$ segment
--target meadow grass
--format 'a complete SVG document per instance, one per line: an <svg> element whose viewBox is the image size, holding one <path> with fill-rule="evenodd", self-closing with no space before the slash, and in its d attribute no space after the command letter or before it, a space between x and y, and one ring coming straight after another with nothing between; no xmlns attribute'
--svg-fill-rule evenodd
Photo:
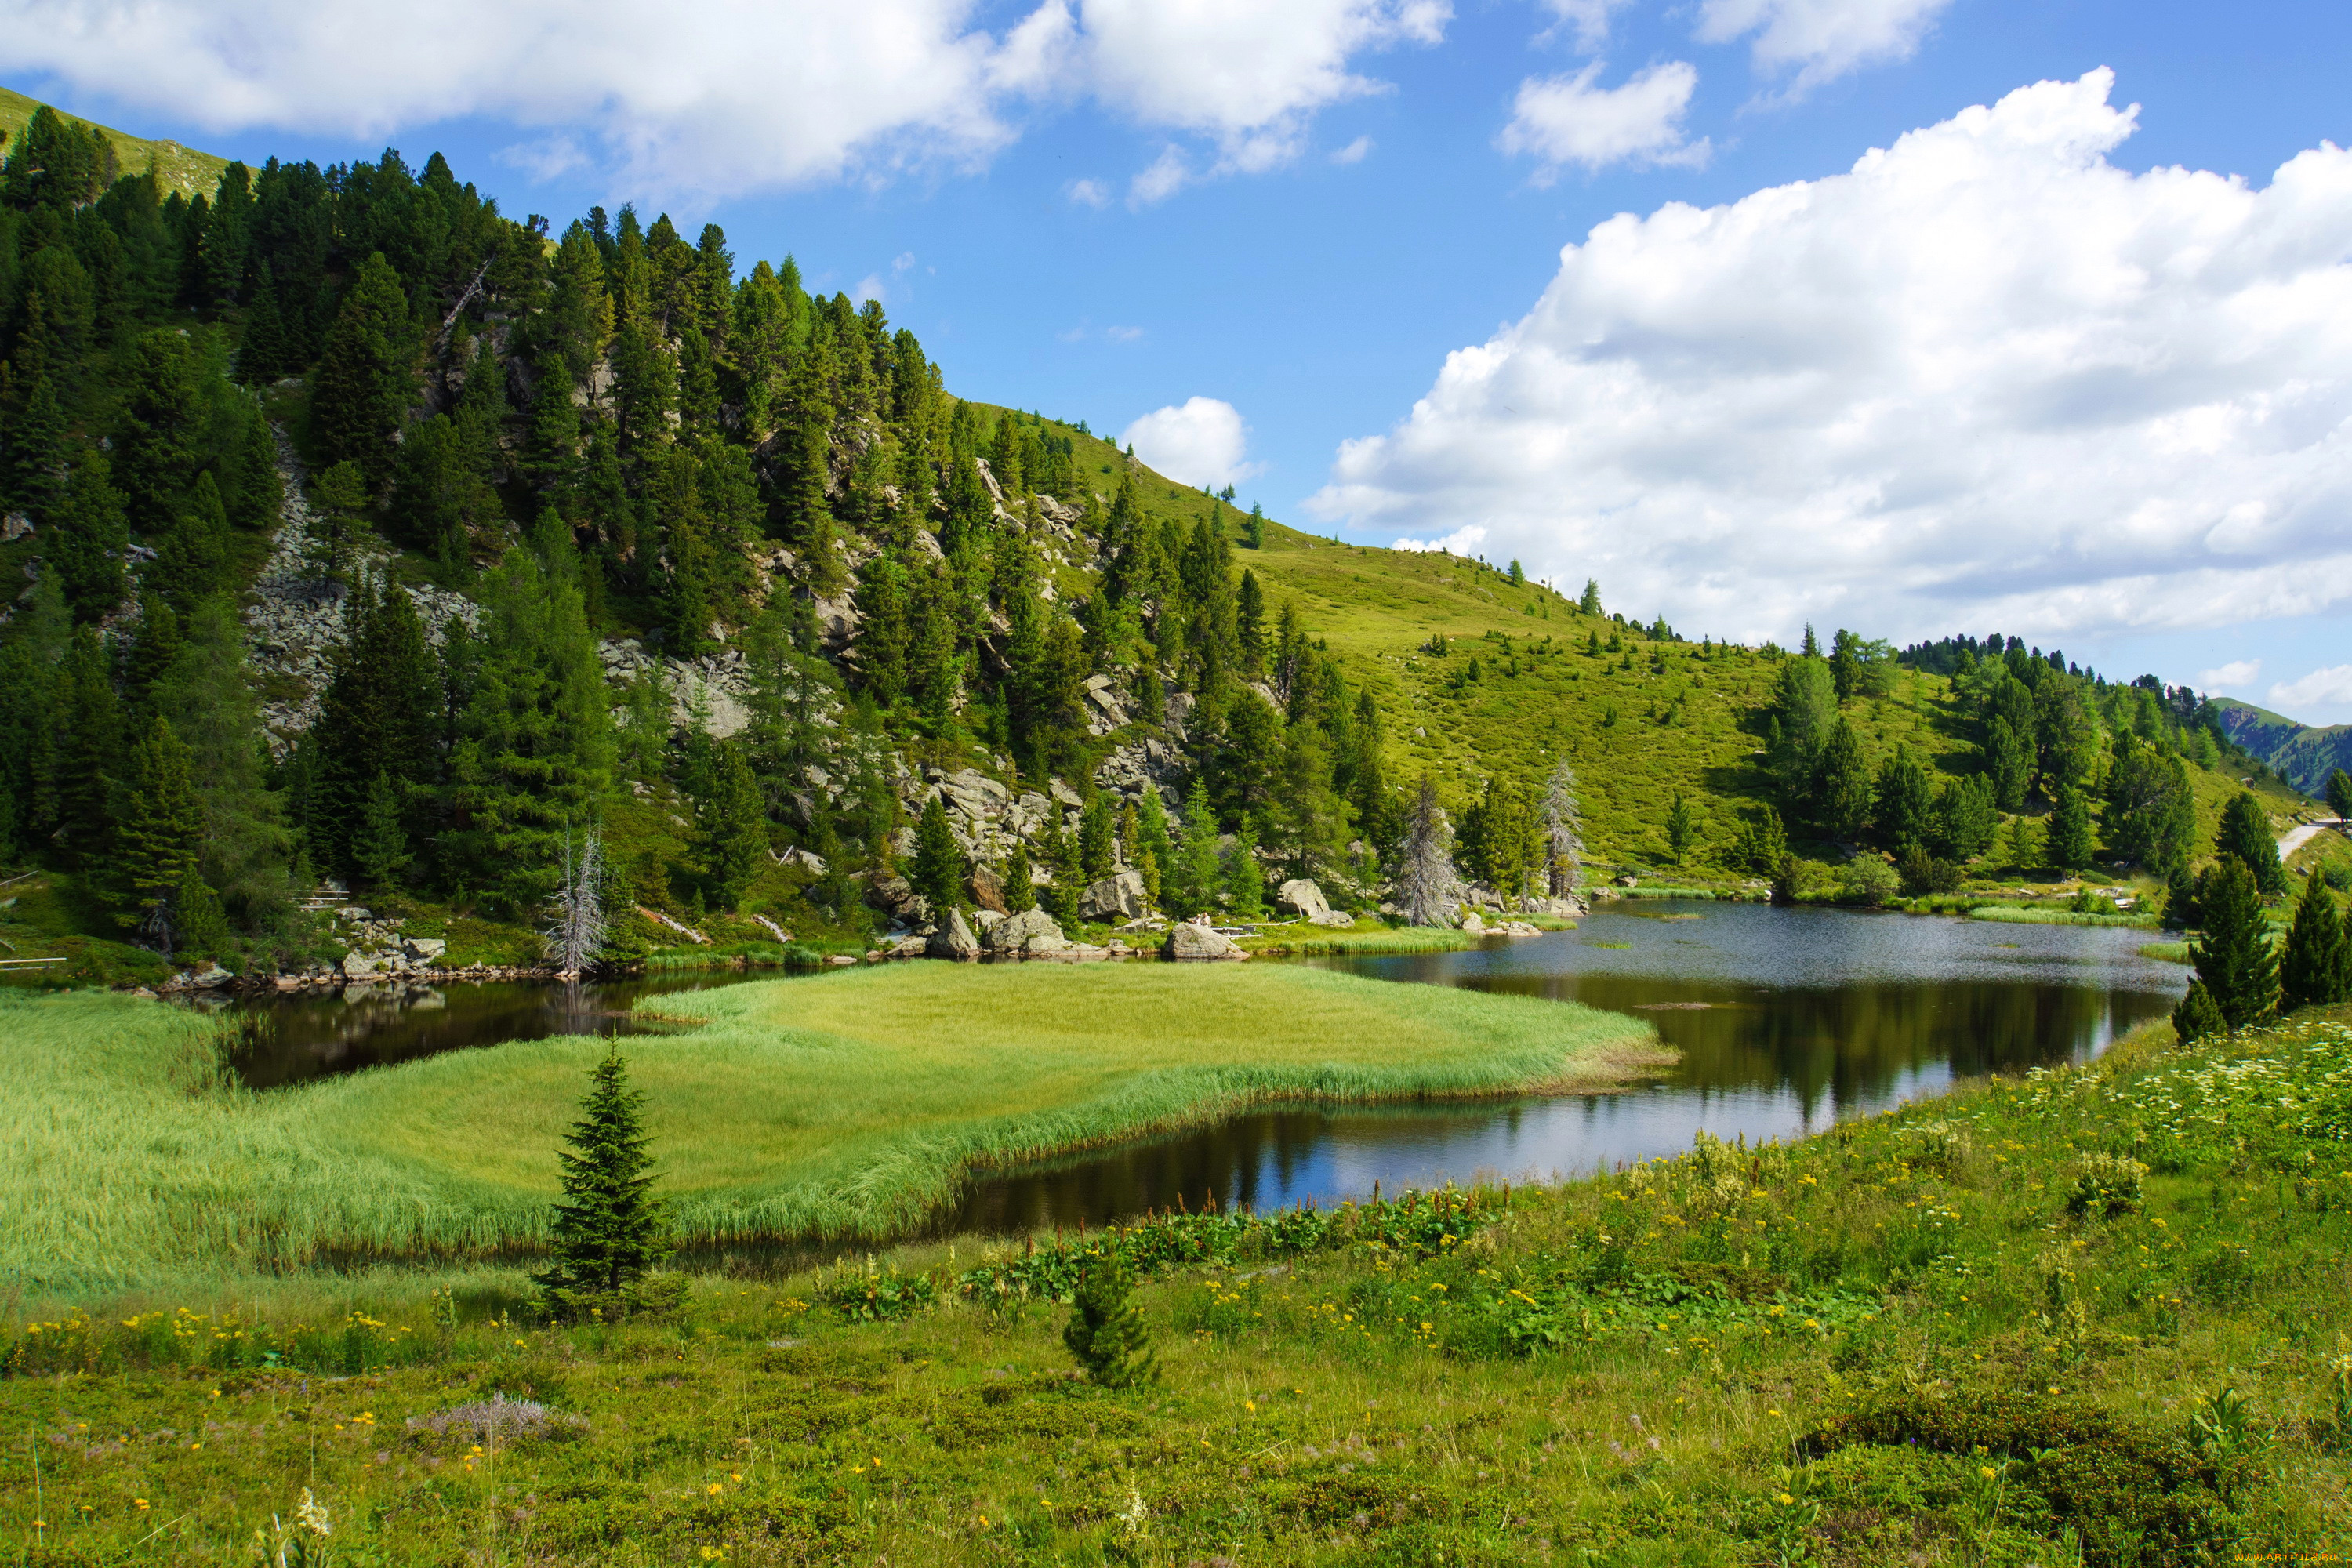
<svg viewBox="0 0 2352 1568"><path fill-rule="evenodd" d="M2150 913L2096 914L2074 912L2061 908L2038 908L1990 904L1978 906L1969 910L1967 918L1998 923L2038 924L2068 926L2161 929L2161 918Z"/></svg>
<svg viewBox="0 0 2352 1568"><path fill-rule="evenodd" d="M678 1033L635 1037L625 1046L678 1233L692 1242L893 1235L950 1198L968 1171L1197 1123L1274 1100L1363 1101L1502 1094L1570 1083L1610 1088L1662 1058L1647 1025L1582 1007L1269 965L897 965L647 999L640 1009L681 1019ZM603 1042L575 1036L465 1050L257 1095L214 1082L217 1026L160 1004L104 994L0 1003L0 1274L41 1295L329 1261L486 1253L541 1244L558 1174L556 1152Z"/></svg>
<svg viewBox="0 0 2352 1568"><path fill-rule="evenodd" d="M1603 1563L2059 1564L2119 1568L2314 1555L2343 1541L2352 1456L2352 1172L2345 1171L2352 1010L2337 1009L2182 1051L2157 1023L2085 1067L1979 1083L1790 1145L1721 1146L1591 1179L1300 1215L1171 1217L1081 1239L919 1244L783 1277L702 1278L675 1320L551 1327L531 1318L521 1276L496 1269L306 1284L308 1294L118 1302L0 1331L0 1515L28 1562L162 1563L247 1558L257 1529L373 1564L937 1563ZM1122 1393L1079 1379L1060 1341L1069 1282L1108 1248L1130 1259L1160 1379ZM334 1535L307 1538L294 1513L307 1488Z"/></svg>

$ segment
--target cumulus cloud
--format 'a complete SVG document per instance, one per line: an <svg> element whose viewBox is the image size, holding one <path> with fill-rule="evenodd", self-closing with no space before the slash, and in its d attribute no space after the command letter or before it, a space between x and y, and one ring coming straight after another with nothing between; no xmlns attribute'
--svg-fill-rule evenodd
<svg viewBox="0 0 2352 1568"><path fill-rule="evenodd" d="M2199 689L2208 691L2250 685L2258 676L2263 664L2260 658L2234 661L2200 672L2194 683Z"/></svg>
<svg viewBox="0 0 2352 1568"><path fill-rule="evenodd" d="M1680 61L1644 68L1619 88L1595 87L1602 65L1596 61L1576 75L1523 80L1511 120L1496 141L1505 153L1534 155L1544 163L1536 179L1547 184L1559 166L1573 163L1592 172L1619 162L1695 165L1705 162L1710 149L1706 139L1685 143L1681 124L1698 79L1695 67Z"/></svg>
<svg viewBox="0 0 2352 1568"><path fill-rule="evenodd" d="M1864 154L1846 174L1763 190L1728 205L1619 215L1563 250L1559 272L1531 312L1482 344L1455 352L1410 416L1386 433L1345 443L1311 510L1325 519L1433 537L1475 522L1538 574L1572 582L1597 574L1613 601L1702 630L1784 637L1808 617L1909 637L1996 626L2035 635L2203 626L2332 609L2352 596L2352 155L2326 143L2288 161L2261 190L2234 178L2170 167L2134 175L2106 158L2136 126L2105 71L2023 89Z"/></svg>
<svg viewBox="0 0 2352 1568"><path fill-rule="evenodd" d="M1373 149L1374 143L1370 136L1362 135L1330 154L1329 161L1334 164L1349 165L1362 162Z"/></svg>
<svg viewBox="0 0 2352 1568"><path fill-rule="evenodd" d="M1400 536L1390 548L1409 552L1444 552L1466 556L1474 555L1487 535L1487 529L1475 525L1465 525L1441 538L1425 540Z"/></svg>
<svg viewBox="0 0 2352 1568"><path fill-rule="evenodd" d="M1231 404L1196 395L1182 405L1162 407L1132 422L1119 437L1122 443L1132 447L1138 458L1150 468L1187 484L1217 488L1240 482L1262 471L1262 466L1246 461L1248 430L1240 414Z"/></svg>
<svg viewBox="0 0 2352 1568"><path fill-rule="evenodd" d="M1396 44L1437 42L1451 14L1442 0L1044 0L1000 33L975 25L976 0L816 0L787 6L737 0L656 7L616 0L511 0L488 8L459 0L416 0L389 29L375 10L333 0L0 0L0 70L52 76L69 88L225 131L258 125L371 138L448 118L478 115L524 131L513 160L542 174L604 165L622 186L656 181L668 190L712 193L887 178L915 166L977 167L1017 137L1026 110L1084 97L1145 126L1204 136L1214 173L1262 170L1292 156L1316 110L1380 87L1353 69L1356 56Z"/></svg>
<svg viewBox="0 0 2352 1568"><path fill-rule="evenodd" d="M1081 178L1071 183L1067 190L1070 200L1079 205L1098 208L1107 205L1111 197L1110 188L1102 181L1092 178Z"/></svg>
<svg viewBox="0 0 2352 1568"><path fill-rule="evenodd" d="M2336 707L2352 704L2352 663L2319 668L2298 679L2273 685L2268 695L2273 705L2283 710L2290 708Z"/></svg>
<svg viewBox="0 0 2352 1568"><path fill-rule="evenodd" d="M1864 66L1909 58L1948 0L1704 0L1697 34L1701 42L1727 43L1752 34L1751 58L1758 72L1772 77L1793 73L1785 90L1791 98Z"/></svg>

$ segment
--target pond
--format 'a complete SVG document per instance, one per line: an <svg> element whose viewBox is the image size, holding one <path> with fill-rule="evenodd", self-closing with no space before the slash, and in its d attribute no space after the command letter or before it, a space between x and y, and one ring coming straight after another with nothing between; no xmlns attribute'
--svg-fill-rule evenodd
<svg viewBox="0 0 2352 1568"><path fill-rule="evenodd" d="M2168 1012L2187 985L2184 967L2139 955L2151 932L1696 901L1628 900L1601 905L1577 930L1447 953L1298 961L1400 983L1447 984L1582 1003L1647 1019L1681 1058L1659 1080L1626 1091L1460 1105L1262 1111L1189 1132L1028 1169L982 1175L932 1227L944 1235L1099 1225L1179 1204L1273 1208L1482 1178L1570 1175L1688 1149L1696 1131L1751 1140L1799 1136L1937 1090L1956 1079L2084 1060L2139 1023ZM239 1072L248 1086L267 1088L448 1050L568 1033L634 1033L629 1009L641 997L772 977L779 972L718 971L564 986L522 982L284 994L236 1003L270 1019Z"/></svg>
<svg viewBox="0 0 2352 1568"><path fill-rule="evenodd" d="M1630 900L1601 905L1578 930L1448 953L1307 961L1364 975L1580 1002L1649 1019L1682 1059L1657 1082L1617 1094L1554 1097L1459 1107L1267 1110L1164 1140L977 1180L941 1230L1011 1233L1081 1222L1095 1226L1180 1203L1276 1208L1457 1181L1570 1175L1689 1149L1695 1131L1754 1140L1799 1136L1937 1090L1958 1079L2084 1060L2140 1023L2168 1012L2187 986L2185 968L2139 955L2151 932L1696 901Z"/></svg>

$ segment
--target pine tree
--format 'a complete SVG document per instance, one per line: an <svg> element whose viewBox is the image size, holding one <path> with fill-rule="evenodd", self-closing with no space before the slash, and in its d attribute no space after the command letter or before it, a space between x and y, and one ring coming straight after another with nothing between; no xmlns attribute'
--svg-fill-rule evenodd
<svg viewBox="0 0 2352 1568"><path fill-rule="evenodd" d="M1063 1336L1066 1346L1097 1384L1122 1390L1158 1381L1158 1364L1139 1308L1132 1300L1132 1277L1114 1244L1107 1243L1104 1252L1084 1268L1074 1299L1073 1313Z"/></svg>
<svg viewBox="0 0 2352 1568"><path fill-rule="evenodd" d="M190 777L202 821L202 866L211 884L239 919L253 922L285 906L289 892L286 871L292 847L282 816L282 801L269 787L260 701L247 658L247 633L234 598L224 593L197 603L184 623L176 648L147 697L150 710L171 715L174 732L189 748Z"/></svg>
<svg viewBox="0 0 2352 1568"><path fill-rule="evenodd" d="M595 1310L614 1316L627 1310L629 1289L669 1252L663 1204L651 1196L653 1159L642 1122L643 1095L629 1086L625 1060L614 1047L593 1068L581 1118L564 1136L570 1151L559 1151L564 1201L553 1205L551 1267L532 1278L541 1289L541 1310L553 1320L577 1319Z"/></svg>
<svg viewBox="0 0 2352 1568"><path fill-rule="evenodd" d="M311 420L314 437L330 463L347 459L358 464L371 492L380 491L390 479L401 448L394 439L414 393L415 350L407 302L397 274L380 251L362 262L312 373Z"/></svg>
<svg viewBox="0 0 2352 1568"><path fill-rule="evenodd" d="M1255 922L1265 918L1265 875L1258 858L1256 837L1246 816L1235 835L1223 883L1228 911L1234 920Z"/></svg>
<svg viewBox="0 0 2352 1568"><path fill-rule="evenodd" d="M1850 723L1841 716L1832 729L1817 765L1812 793L1814 813L1827 833L1842 840L1859 841L1870 826L1873 806L1872 781L1858 737Z"/></svg>
<svg viewBox="0 0 2352 1568"><path fill-rule="evenodd" d="M2189 991L2170 1016L2180 1044L2187 1045L2207 1036L2225 1032L2227 1024L2202 980L2193 980Z"/></svg>
<svg viewBox="0 0 2352 1568"><path fill-rule="evenodd" d="M2030 746L2006 719L1997 716L1990 722L1985 751L1985 763L1993 784L1996 804L2002 811L2017 811L2022 805L2032 773L2032 755Z"/></svg>
<svg viewBox="0 0 2352 1568"><path fill-rule="evenodd" d="M1789 660L1782 666L1774 698L1767 748L1769 763L1790 803L1803 802L1812 787L1822 752L1832 735L1837 716L1835 694L1826 665L1818 657Z"/></svg>
<svg viewBox="0 0 2352 1568"><path fill-rule="evenodd" d="M944 920L949 910L963 901L964 858L950 826L940 795L934 793L924 807L917 828L915 849L908 869L909 885L927 900L933 920Z"/></svg>
<svg viewBox="0 0 2352 1568"><path fill-rule="evenodd" d="M1147 898L1156 908L1161 902L1167 871L1171 860L1171 842L1165 808L1157 788L1147 788L1143 794L1139 816L1134 853L1138 870L1144 878Z"/></svg>
<svg viewBox="0 0 2352 1568"><path fill-rule="evenodd" d="M2166 928L2179 930L2194 929L2199 923L2195 879L2184 860L2176 865L2168 878L2162 916Z"/></svg>
<svg viewBox="0 0 2352 1568"><path fill-rule="evenodd" d="M61 576L68 601L79 621L99 621L119 608L126 594L122 558L130 540L123 497L110 483L107 458L94 448L80 449L59 502L48 513L51 540L44 552Z"/></svg>
<svg viewBox="0 0 2352 1568"><path fill-rule="evenodd" d="M350 855L363 887L381 889L391 889L413 859L403 821L403 804L399 789L386 771L379 767L369 785L360 819L351 837Z"/></svg>
<svg viewBox="0 0 2352 1568"><path fill-rule="evenodd" d="M733 912L740 905L769 847L763 800L742 747L721 741L703 786L696 791L694 837L690 852L702 879L709 906L716 910Z"/></svg>
<svg viewBox="0 0 2352 1568"><path fill-rule="evenodd" d="M203 835L203 822L190 778L190 753L165 717L156 716L132 750L129 775L123 782L115 813L111 861L121 924L141 930L168 953L173 942L173 902L196 863Z"/></svg>
<svg viewBox="0 0 2352 1568"><path fill-rule="evenodd" d="M184 962L199 959L226 957L233 942L228 922L219 897L204 876L200 866L191 861L171 902L173 953Z"/></svg>
<svg viewBox="0 0 2352 1568"><path fill-rule="evenodd" d="M2326 798L2339 821L2352 821L2352 773L2339 767L2333 770L2326 784Z"/></svg>
<svg viewBox="0 0 2352 1568"><path fill-rule="evenodd" d="M2073 871L2084 868L2092 863L2094 848L2088 802L2084 792L2072 784L2062 784L2057 788L2056 802L2048 820L2045 853L2050 863L2063 870Z"/></svg>
<svg viewBox="0 0 2352 1568"><path fill-rule="evenodd" d="M236 378L246 385L259 387L274 382L298 366L278 306L276 294L266 274L255 287L238 340L236 359Z"/></svg>
<svg viewBox="0 0 2352 1568"><path fill-rule="evenodd" d="M1091 883L1110 876L1114 865L1114 847L1113 826L1107 801L1097 794L1084 808L1081 817L1078 844L1078 875L1083 881Z"/></svg>
<svg viewBox="0 0 2352 1568"><path fill-rule="evenodd" d="M2252 874L2258 887L2265 895L2284 892L2286 885L2284 867L2277 852L2267 816L2252 792L2242 791L2226 804L2216 837L2216 853L2237 857Z"/></svg>
<svg viewBox="0 0 2352 1568"><path fill-rule="evenodd" d="M1162 869L1163 898L1169 912L1181 920L1211 910L1215 905L1219 880L1216 818L1202 783L1196 777L1187 799L1181 841L1173 847L1171 863Z"/></svg>
<svg viewBox="0 0 2352 1568"><path fill-rule="evenodd" d="M1665 819L1665 834L1675 863L1678 867L1683 864L1695 830L1694 815L1683 793L1676 792Z"/></svg>
<svg viewBox="0 0 2352 1568"><path fill-rule="evenodd" d="M2352 960L2347 952L2347 938L2344 922L2322 878L2315 875L2307 879L2279 963L2282 1011L2352 1000L2341 989Z"/></svg>
<svg viewBox="0 0 2352 1568"><path fill-rule="evenodd" d="M2278 998L2278 959L2272 943L2260 892L2252 871L2233 854L2223 854L2208 871L2198 895L2203 941L2191 944L2191 963L2231 1034L2266 1020L2274 1012Z"/></svg>
<svg viewBox="0 0 2352 1568"><path fill-rule="evenodd" d="M176 605L184 606L227 586L233 541L226 512L211 471L199 472L169 531L159 542L153 577Z"/></svg>
<svg viewBox="0 0 2352 1568"><path fill-rule="evenodd" d="M1035 908L1037 900L1032 864L1025 843L1016 841L1008 858L1003 889L1003 898L1008 913L1018 914Z"/></svg>
<svg viewBox="0 0 2352 1568"><path fill-rule="evenodd" d="M1601 593L1596 579L1588 578L1578 602L1579 611L1585 616L1600 617L1603 613ZM1593 635L1597 640L1597 630Z"/></svg>
<svg viewBox="0 0 2352 1568"><path fill-rule="evenodd" d="M2046 863L2046 836L2033 817L2021 814L2011 824L2009 864L2021 872L2038 868Z"/></svg>

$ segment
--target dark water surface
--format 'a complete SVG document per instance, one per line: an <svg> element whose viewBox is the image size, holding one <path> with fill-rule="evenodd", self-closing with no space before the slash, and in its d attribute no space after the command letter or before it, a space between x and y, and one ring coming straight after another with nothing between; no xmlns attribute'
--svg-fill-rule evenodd
<svg viewBox="0 0 2352 1568"><path fill-rule="evenodd" d="M571 1034L603 1035L645 1033L670 1026L637 1020L630 1010L640 998L772 977L778 971L700 971L684 974L566 984L527 981L457 983L440 986L382 984L240 996L226 1005L263 1020L256 1043L236 1064L240 1079L249 1088L268 1089L454 1050Z"/></svg>
<svg viewBox="0 0 2352 1568"><path fill-rule="evenodd" d="M1259 1112L1206 1130L976 1182L945 1229L1006 1233L1080 1221L1097 1225L1176 1203L1281 1207L1452 1181L1572 1174L1688 1149L1696 1130L1725 1138L1786 1139L1938 1090L1955 1079L2084 1060L2143 1021L2169 1011L2187 986L2185 968L2139 956L2151 932L1696 901L1637 901L1604 905L1575 931L1441 954L1307 961L1362 975L1585 1003L1649 1020L1682 1058L1660 1081L1624 1092L1461 1106Z"/></svg>

